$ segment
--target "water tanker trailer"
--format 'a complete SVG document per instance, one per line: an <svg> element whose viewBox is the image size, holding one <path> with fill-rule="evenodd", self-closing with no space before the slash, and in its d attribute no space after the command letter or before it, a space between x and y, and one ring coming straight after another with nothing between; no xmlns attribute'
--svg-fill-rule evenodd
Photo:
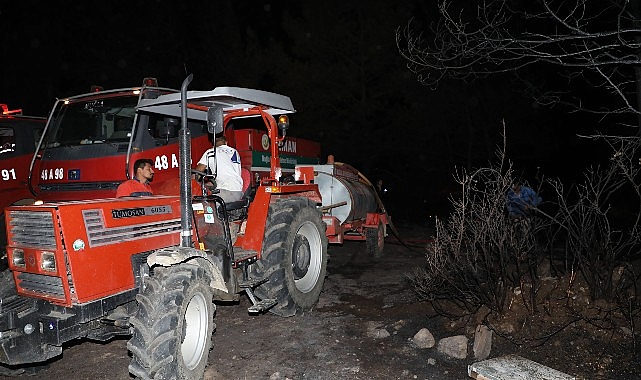
<svg viewBox="0 0 641 380"><path fill-rule="evenodd" d="M327 226L326 232L330 244L342 244L344 240L365 241L368 254L376 258L382 256L387 229L390 219L371 182L355 168L345 163L334 162L333 157L330 156L327 164L297 167L297 173L299 177L313 176L313 181L318 187L321 194L322 202L323 220ZM313 168L313 173L308 171Z"/></svg>

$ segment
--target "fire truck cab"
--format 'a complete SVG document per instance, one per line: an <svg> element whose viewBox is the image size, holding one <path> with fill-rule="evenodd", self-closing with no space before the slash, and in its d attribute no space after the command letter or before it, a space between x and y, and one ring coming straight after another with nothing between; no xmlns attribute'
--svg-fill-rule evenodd
<svg viewBox="0 0 641 380"><path fill-rule="evenodd" d="M179 176L178 144L180 117L148 112L139 106L162 95L178 94L177 90L158 87L156 79L146 78L141 87L128 88L104 91L100 89L84 94L57 100L50 115L36 154L31 163L29 183L37 199L46 201L76 200L114 197L119 184L133 176L132 166L137 159L144 158L153 160L155 173L152 185L155 194L176 195L176 180ZM225 132L229 144L239 151L243 167L251 171L252 185L269 174L270 155L269 140L260 120L260 126L239 120L228 127ZM295 164L318 164L320 160L320 144L307 140L288 137L281 145L284 174L293 174ZM206 150L212 147L213 136L208 133L206 121L189 118L188 123L191 139L191 162L195 164Z"/></svg>
<svg viewBox="0 0 641 380"><path fill-rule="evenodd" d="M113 197L117 186L131 176L130 166L139 158L150 158L155 160L156 172L155 179L158 184L178 174L177 141L180 122L178 118L164 117L136 112L136 108L142 99L153 99L163 94L176 93L177 89L159 88L155 79L145 79L143 86L103 91L99 87L88 93L57 100L49 116L38 150L31 163L29 184L38 199L46 201L87 199ZM201 123L190 123L188 127L192 132L194 150L205 149L210 145L206 130Z"/></svg>

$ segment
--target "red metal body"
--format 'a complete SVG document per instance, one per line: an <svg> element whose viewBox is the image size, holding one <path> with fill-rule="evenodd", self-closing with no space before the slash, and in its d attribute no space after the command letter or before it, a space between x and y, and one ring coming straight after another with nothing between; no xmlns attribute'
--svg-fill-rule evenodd
<svg viewBox="0 0 641 380"><path fill-rule="evenodd" d="M14 272L18 293L27 296L46 299L56 304L66 306L81 304L129 290L135 287L132 269L132 256L165 247L178 245L180 241L180 201L178 197L165 196L134 198L53 203L37 206L24 206L7 209L7 226L10 220L16 228L8 228L8 253L10 269ZM40 215L45 224L41 224L40 231L23 230L20 214ZM42 270L42 252L51 252L56 255L56 271ZM24 252L25 267L16 266L12 259L16 249ZM37 283L57 284L57 286L37 287Z"/></svg>
<svg viewBox="0 0 641 380"><path fill-rule="evenodd" d="M40 178L34 181L40 189L45 188L50 190L37 192L37 198L46 201L73 200L115 197L117 185L128 178L126 171L127 156L126 152L119 155L92 158L60 160L41 160L40 170L36 169L32 172L38 172ZM130 167L138 158L151 158L154 162L154 178L152 184L155 194L162 195L174 195L175 183L178 179L178 148L177 143L150 149L140 152L132 152L129 157ZM201 156L195 152L203 152L212 146L206 134L192 139L193 148L192 162L197 162ZM69 172L80 172L80 180L70 179ZM133 173L129 173L130 178Z"/></svg>
<svg viewBox="0 0 641 380"><path fill-rule="evenodd" d="M33 199L33 195L29 190L26 180L28 176L30 162L46 122L46 118L22 116L11 111L5 111L0 116L0 194L0 214L4 213L4 208L16 202Z"/></svg>
<svg viewBox="0 0 641 380"><path fill-rule="evenodd" d="M262 250L262 246L269 205L273 198L281 198L293 196L308 198L319 204L321 203L321 196L316 185L310 184L299 184L295 185L261 186L256 190L258 191L249 207L245 233L242 235L238 236L235 246L247 250L255 251L259 259Z"/></svg>
<svg viewBox="0 0 641 380"><path fill-rule="evenodd" d="M170 89L138 87L115 90L95 92L57 100L48 119L42 143L33 159L30 174L30 184L38 199L48 201L89 199L114 197L118 184L132 177L132 165L138 158L153 159L155 173L153 185L156 194L166 194L175 187L172 182L178 178L178 118L173 118L174 125L164 124L170 119L137 113L136 108L142 98L175 92ZM204 122L189 122L192 133L192 161L197 161L202 153L211 146Z"/></svg>
<svg viewBox="0 0 641 380"><path fill-rule="evenodd" d="M237 149L241 157L242 166L247 169L252 173L252 181L254 181L256 173L261 178L266 178L270 175L271 153L270 141L268 131L255 129L234 129L228 128L226 134L229 144ZM288 136L282 142L279 147L278 152L283 175L293 175L295 166L298 165L312 165L320 163L320 144L309 140Z"/></svg>

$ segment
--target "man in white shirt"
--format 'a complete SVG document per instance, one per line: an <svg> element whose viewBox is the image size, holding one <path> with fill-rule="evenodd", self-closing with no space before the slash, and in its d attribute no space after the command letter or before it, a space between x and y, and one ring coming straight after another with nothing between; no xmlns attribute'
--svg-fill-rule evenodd
<svg viewBox="0 0 641 380"><path fill-rule="evenodd" d="M233 202L241 199L243 194L243 182L241 174L241 162L239 154L236 149L228 146L226 138L223 136L216 138L215 146L205 151L198 163L196 170L203 171L209 166L213 170L215 164L216 172L216 188L220 190L219 196L226 202ZM215 161L214 158L214 148L215 150ZM206 161L209 156L209 162Z"/></svg>

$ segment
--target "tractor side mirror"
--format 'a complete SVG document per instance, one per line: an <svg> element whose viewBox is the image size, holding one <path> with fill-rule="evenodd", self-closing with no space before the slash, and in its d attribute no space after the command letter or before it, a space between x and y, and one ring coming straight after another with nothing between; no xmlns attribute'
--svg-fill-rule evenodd
<svg viewBox="0 0 641 380"><path fill-rule="evenodd" d="M208 132L215 135L223 132L223 125L224 119L222 106L218 105L215 105L208 108L207 114L207 118Z"/></svg>

